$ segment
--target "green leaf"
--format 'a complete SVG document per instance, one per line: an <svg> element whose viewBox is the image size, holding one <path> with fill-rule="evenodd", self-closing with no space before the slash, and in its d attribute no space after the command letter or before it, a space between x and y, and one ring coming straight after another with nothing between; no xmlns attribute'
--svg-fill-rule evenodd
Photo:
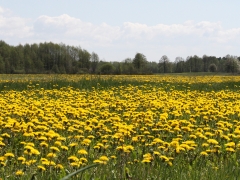
<svg viewBox="0 0 240 180"><path fill-rule="evenodd" d="M76 171L68 175L61 179L62 180L67 180L73 176L81 172L96 166L100 164L93 164L88 166L87 166Z"/></svg>

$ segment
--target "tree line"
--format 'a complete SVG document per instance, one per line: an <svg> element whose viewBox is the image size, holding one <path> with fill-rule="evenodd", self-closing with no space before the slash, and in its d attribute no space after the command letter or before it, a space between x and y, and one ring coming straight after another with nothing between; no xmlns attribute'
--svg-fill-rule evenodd
<svg viewBox="0 0 240 180"><path fill-rule="evenodd" d="M0 74L39 74L46 73L69 74L85 74L89 73L96 74L144 74L167 73L201 72L219 72L238 73L240 70L240 57L228 55L224 57L206 56L200 57L196 55L190 56L185 59L181 57L176 57L175 61L171 62L167 56L163 55L158 62L152 62L148 61L145 55L137 52L133 58L127 58L120 62L107 62L103 60L100 60L98 54L94 52L90 53L86 50L80 47L66 45L62 43L58 44L50 42L29 44L13 46L9 45L5 41L0 41Z"/></svg>

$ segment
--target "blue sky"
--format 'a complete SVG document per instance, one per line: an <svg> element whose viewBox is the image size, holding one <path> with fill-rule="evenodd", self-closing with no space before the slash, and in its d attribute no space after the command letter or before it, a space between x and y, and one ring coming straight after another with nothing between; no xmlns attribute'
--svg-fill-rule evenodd
<svg viewBox="0 0 240 180"><path fill-rule="evenodd" d="M137 0L123 0L119 1L115 0L93 0L89 1L77 0L68 1L64 0L23 0L19 1L13 0L0 0L0 39L11 45L46 42L63 43L76 46L80 46L90 52L96 52L100 58L109 61L121 61L127 58L133 58L137 52L143 53L147 57L148 61L158 61L163 55L167 55L172 62L178 56L185 58L188 56L195 55L201 56L206 55L224 56L228 54L233 55L240 56L240 21L239 0L200 0L153 0L149 1Z"/></svg>

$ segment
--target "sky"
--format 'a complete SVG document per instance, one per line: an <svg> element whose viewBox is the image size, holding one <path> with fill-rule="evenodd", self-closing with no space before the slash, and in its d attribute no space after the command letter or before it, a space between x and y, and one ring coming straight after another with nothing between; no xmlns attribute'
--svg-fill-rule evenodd
<svg viewBox="0 0 240 180"><path fill-rule="evenodd" d="M55 0L0 0L0 39L10 45L29 44L45 42L63 43L67 45L80 47L91 53L96 52L101 60L110 61L122 61L127 58L134 58L136 53L141 53L145 55L148 61L158 62L164 54L171 60L170 61L174 62L176 57L181 57L185 59L189 56L197 55L201 57L204 55L222 57L228 54L236 56L240 56L240 13L239 9L240 5L240 0L151 0L149 1L143 0Z"/></svg>

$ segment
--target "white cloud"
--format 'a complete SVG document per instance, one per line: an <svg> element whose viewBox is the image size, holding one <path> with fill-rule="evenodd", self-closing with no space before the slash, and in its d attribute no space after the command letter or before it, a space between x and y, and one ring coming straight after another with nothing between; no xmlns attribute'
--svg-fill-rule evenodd
<svg viewBox="0 0 240 180"><path fill-rule="evenodd" d="M6 14L4 15L9 14L12 12L8 9L6 8L4 8L0 6L0 14Z"/></svg>
<svg viewBox="0 0 240 180"><path fill-rule="evenodd" d="M234 41L235 42L239 42L240 38L240 28L233 28L231 29L225 30L225 31L223 30L219 31L217 35L214 38L215 41L221 43L226 43Z"/></svg>
<svg viewBox="0 0 240 180"><path fill-rule="evenodd" d="M4 9L0 6L0 14L4 13Z"/></svg>
<svg viewBox="0 0 240 180"><path fill-rule="evenodd" d="M32 28L31 26L27 26L25 20L24 20L20 18L15 17L11 18L5 18L0 16L0 38L19 38L23 38L28 37L34 34L31 32Z"/></svg>
<svg viewBox="0 0 240 180"><path fill-rule="evenodd" d="M70 39L72 40L79 39L79 42L88 40L93 42L98 43L103 45L107 43L108 44L119 37L120 37L121 32L119 27L115 27L105 24L107 23L103 23L100 25L95 25L91 23L87 22L84 22L79 19L72 17L68 15L65 14L57 17L41 16L35 21L34 25L34 29L38 36L46 37L46 35L47 35L49 39L52 35L53 36L59 35L59 39Z"/></svg>
<svg viewBox="0 0 240 180"><path fill-rule="evenodd" d="M85 22L80 19L65 14L54 17L43 15L34 20L15 16L10 13L8 9L0 8L0 39L4 40L8 43L15 45L19 43L37 43L47 41L58 43L62 42L71 45L79 45L88 50L98 52L107 60L111 60L115 56L119 57L118 61L130 56L125 53L132 53L132 57L137 52L141 52L143 53L152 60L158 59L165 54L170 56L173 61L178 56L184 56L196 54L206 54L212 51L212 52L220 54L224 52L228 53L235 52L240 41L240 28L226 29L222 27L221 22L217 22L201 21L202 22L187 21L181 24L157 24L153 26L149 26L145 24L138 23L126 22L118 26L112 26L106 23L98 24L94 24L90 22ZM225 47L229 47L228 52L226 52Z"/></svg>
<svg viewBox="0 0 240 180"><path fill-rule="evenodd" d="M33 35L32 31L32 27L28 25L29 21L30 20L19 17L13 16L8 16L11 15L10 11L1 7L0 8L0 38L4 39L15 38L24 38Z"/></svg>
<svg viewBox="0 0 240 180"><path fill-rule="evenodd" d="M138 38L145 38L145 37L150 39L154 38L158 36L164 36L169 37L167 36L186 35L195 35L199 37L201 36L205 36L206 34L211 35L209 34L214 33L222 28L219 22L215 23L204 21L197 23L191 22L193 21L189 21L183 24L174 24L170 25L160 24L153 26L148 26L144 24L134 23L129 22L125 23L124 22L124 27L126 34L127 37Z"/></svg>

